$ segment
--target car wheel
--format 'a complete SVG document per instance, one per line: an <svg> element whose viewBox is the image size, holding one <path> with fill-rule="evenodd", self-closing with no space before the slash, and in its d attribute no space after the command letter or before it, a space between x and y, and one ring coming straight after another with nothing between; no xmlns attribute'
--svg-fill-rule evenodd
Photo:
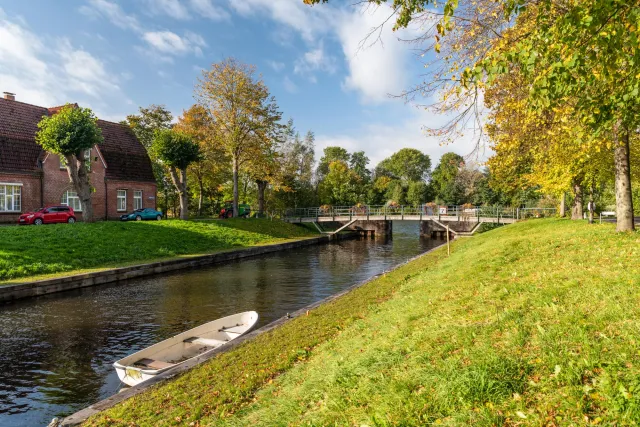
<svg viewBox="0 0 640 427"><path fill-rule="evenodd" d="M39 218L38 218L34 220L34 225L41 225L43 224L43 220Z"/></svg>
<svg viewBox="0 0 640 427"><path fill-rule="evenodd" d="M233 217L233 213L232 212L228 212L227 214L227 218L229 219Z"/></svg>
<svg viewBox="0 0 640 427"><path fill-rule="evenodd" d="M69 217L67 221L70 224L74 224L76 221L76 219L72 217Z"/></svg>
<svg viewBox="0 0 640 427"><path fill-rule="evenodd" d="M135 220L137 221L141 221L142 219L143 218L139 215L137 216L136 216Z"/></svg>
<svg viewBox="0 0 640 427"><path fill-rule="evenodd" d="M163 218L162 217L161 215L157 215L156 218L157 221L159 221Z"/></svg>

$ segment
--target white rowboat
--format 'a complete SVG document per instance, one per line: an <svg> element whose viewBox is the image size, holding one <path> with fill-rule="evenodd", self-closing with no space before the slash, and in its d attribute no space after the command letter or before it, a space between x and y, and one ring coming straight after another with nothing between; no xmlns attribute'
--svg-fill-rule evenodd
<svg viewBox="0 0 640 427"><path fill-rule="evenodd" d="M172 368L220 347L250 331L257 323L258 315L254 310L229 316L209 322L153 345L115 362L114 366L121 381L130 386L136 385Z"/></svg>

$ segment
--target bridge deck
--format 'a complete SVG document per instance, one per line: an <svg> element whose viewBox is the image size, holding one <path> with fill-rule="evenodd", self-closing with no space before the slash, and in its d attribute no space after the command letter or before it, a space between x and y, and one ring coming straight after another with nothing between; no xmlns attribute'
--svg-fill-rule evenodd
<svg viewBox="0 0 640 427"><path fill-rule="evenodd" d="M515 218L476 216L468 215L455 216L449 215L418 215L414 214L398 215L346 215L303 217L287 217L283 220L290 223L334 222L347 222L356 220L363 221L423 221L427 220L448 221L476 222L485 223L499 223L508 224L516 222Z"/></svg>

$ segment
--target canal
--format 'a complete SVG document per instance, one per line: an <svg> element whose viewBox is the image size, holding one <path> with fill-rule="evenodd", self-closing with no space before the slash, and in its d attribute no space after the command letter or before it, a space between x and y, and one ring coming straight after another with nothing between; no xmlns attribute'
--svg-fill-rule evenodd
<svg viewBox="0 0 640 427"><path fill-rule="evenodd" d="M208 321L237 312L255 310L259 313L261 326L306 305L331 295L396 265L444 242L420 237L418 222L404 222L396 221L392 238L349 240L328 245L312 246L216 266L66 292L0 305L0 426L9 427L46 425L54 417L67 415L117 392L121 385L112 367L114 361L140 349Z"/></svg>

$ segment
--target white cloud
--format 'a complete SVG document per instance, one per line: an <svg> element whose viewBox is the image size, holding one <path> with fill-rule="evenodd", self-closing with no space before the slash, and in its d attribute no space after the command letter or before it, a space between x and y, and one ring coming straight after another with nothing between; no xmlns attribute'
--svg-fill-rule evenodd
<svg viewBox="0 0 640 427"><path fill-rule="evenodd" d="M351 152L363 150L371 160L370 167L374 167L381 161L402 148L415 148L429 155L434 168L443 153L453 151L464 156L469 154L476 148L477 138L470 133L454 143L447 145L442 145L437 138L426 135L422 129L425 124L435 127L444 122L446 118L434 115L424 110L414 109L407 119L401 123L390 125L384 125L377 123L367 123L350 133L333 135L329 134L319 134L316 138L316 159L320 158L325 147L338 145L345 148ZM479 161L484 161L491 153L488 149L484 152L480 152Z"/></svg>
<svg viewBox="0 0 640 427"><path fill-rule="evenodd" d="M107 0L88 0L88 4L81 7L80 12L86 15L96 17L105 17L113 24L121 28L133 30L155 51L147 51L139 46L134 47L139 53L149 57L155 62L166 63L172 63L173 59L168 55L183 55L187 53L191 53L202 57L202 48L208 46L202 36L189 31L182 37L171 31L166 30L152 31L146 30L139 22L135 16L126 14L117 3ZM169 15L178 19L189 19L189 14L185 6L177 0L148 0L148 4L152 13Z"/></svg>
<svg viewBox="0 0 640 427"><path fill-rule="evenodd" d="M261 13L266 14L272 19L297 32L310 48L294 64L296 74L308 74L311 80L315 79L313 72L335 72L337 67L335 58L325 53L321 40L337 38L341 46L348 72L343 81L344 90L357 92L364 103L380 103L388 100L388 94L399 94L410 85L411 80L416 76L419 67L411 68L413 59L408 45L397 40L399 36L409 37L415 33L410 29L394 33L390 22L363 44L363 40L393 12L388 5L359 7L333 7L325 5L321 7L311 7L304 5L302 1L284 0L229 0L231 7L242 15L251 16Z"/></svg>
<svg viewBox="0 0 640 427"><path fill-rule="evenodd" d="M175 55L181 55L189 53L194 53L198 56L202 56L202 52L201 48L206 46L204 39L200 36L194 33L188 32L182 37L170 31L153 31L143 33L143 39L157 51L164 54Z"/></svg>
<svg viewBox="0 0 640 427"><path fill-rule="evenodd" d="M147 0L146 3L151 13L159 15L163 14L180 20L185 20L190 18L188 10L179 0Z"/></svg>
<svg viewBox="0 0 640 427"><path fill-rule="evenodd" d="M387 6L361 9L344 14L338 24L336 30L341 43L345 59L348 65L349 72L344 81L344 89L357 91L361 94L363 101L377 103L387 100L389 94L398 95L409 86L414 74L411 70L411 54L407 45L398 40L398 35L392 31L391 24L384 26L381 31L373 33L368 40L364 40L375 27L381 24L391 14L391 9Z"/></svg>
<svg viewBox="0 0 640 427"><path fill-rule="evenodd" d="M0 57L0 74L1 90L16 93L18 101L44 106L52 106L73 102L93 108L99 116L105 117L101 112L109 111L108 102L113 100L112 105L122 104L123 95L118 85L117 74L108 70L104 62L82 48L77 48L67 39L42 39L31 32L26 25L19 20L11 20L4 13L0 13Z"/></svg>
<svg viewBox="0 0 640 427"><path fill-rule="evenodd" d="M193 10L198 14L206 18L210 19L214 21L224 21L230 19L230 14L226 10L219 6L213 4L212 0L190 0L190 5Z"/></svg>
<svg viewBox="0 0 640 427"><path fill-rule="evenodd" d="M266 62L274 71L278 72L282 71L285 67L285 64L282 62L280 62L272 60L267 60Z"/></svg>
<svg viewBox="0 0 640 427"><path fill-rule="evenodd" d="M294 29L301 34L304 39L309 42L313 41L316 34L325 31L329 15L333 13L335 9L324 7L310 8L301 1L295 0L228 0L231 7L240 14L246 16L250 16L260 13L268 13L273 20L284 24Z"/></svg>
<svg viewBox="0 0 640 427"><path fill-rule="evenodd" d="M117 3L106 0L88 0L89 6L85 5L80 7L80 12L88 16L96 18L107 18L112 24L124 29L130 29L140 33L141 29L141 25L135 16L126 14Z"/></svg>
<svg viewBox="0 0 640 427"><path fill-rule="evenodd" d="M295 62L294 69L294 73L307 76L318 71L323 71L332 74L336 71L336 60L333 56L327 55L324 49L323 43L320 43L319 46L308 51L300 58Z"/></svg>
<svg viewBox="0 0 640 427"><path fill-rule="evenodd" d="M296 84L287 76L286 75L283 81L283 85L286 91L290 93L296 93L298 92L298 88Z"/></svg>

